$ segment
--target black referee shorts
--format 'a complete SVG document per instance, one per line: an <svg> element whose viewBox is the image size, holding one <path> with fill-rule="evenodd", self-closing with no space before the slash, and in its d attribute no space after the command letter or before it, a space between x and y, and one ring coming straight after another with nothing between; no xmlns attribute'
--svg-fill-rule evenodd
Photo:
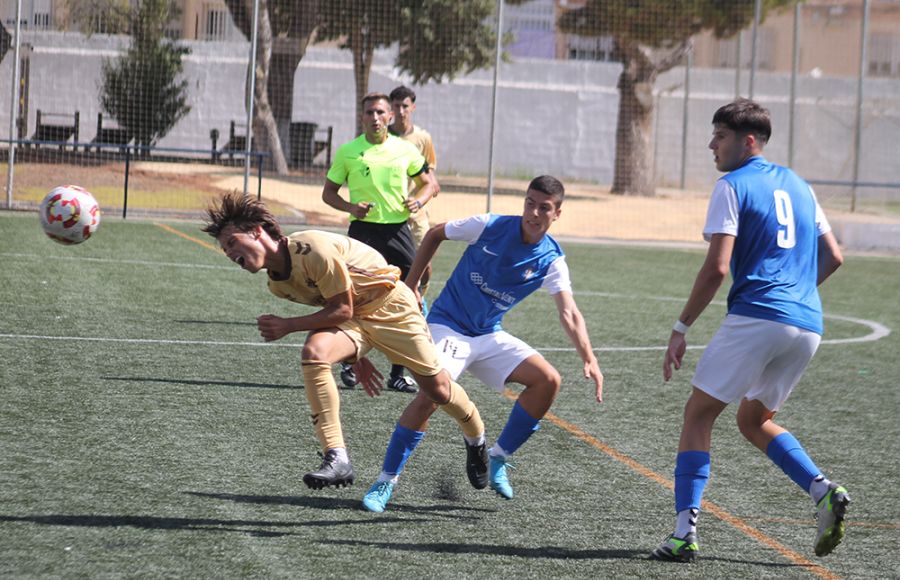
<svg viewBox="0 0 900 580"><path fill-rule="evenodd" d="M406 221L394 224L386 224L366 222L354 219L349 225L348 236L364 243L377 250L389 264L396 266L401 270L402 278L406 277L411 267L415 254L415 248L410 229Z"/></svg>

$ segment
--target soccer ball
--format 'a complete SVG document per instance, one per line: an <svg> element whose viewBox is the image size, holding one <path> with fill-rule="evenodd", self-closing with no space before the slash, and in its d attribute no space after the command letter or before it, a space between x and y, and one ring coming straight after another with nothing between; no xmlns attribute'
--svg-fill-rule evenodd
<svg viewBox="0 0 900 580"><path fill-rule="evenodd" d="M45 196L40 206L40 221L45 234L56 242L67 245L82 243L90 237L98 228L100 221L100 208L94 197L88 191L78 186L70 185L56 187Z"/></svg>

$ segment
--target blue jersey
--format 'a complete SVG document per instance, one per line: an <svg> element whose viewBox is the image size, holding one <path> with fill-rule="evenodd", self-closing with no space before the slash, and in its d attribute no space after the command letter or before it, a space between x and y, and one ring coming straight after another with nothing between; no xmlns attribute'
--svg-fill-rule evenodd
<svg viewBox="0 0 900 580"><path fill-rule="evenodd" d="M732 189L737 208L735 245L730 265L733 281L728 297L728 313L784 323L822 334L823 330L821 302L817 288L818 262L818 239L827 224L809 185L792 171L757 156L747 160L743 166L721 178Z"/></svg>
<svg viewBox="0 0 900 580"><path fill-rule="evenodd" d="M480 236L466 249L442 291L430 309L428 322L447 326L466 336L480 336L501 330L501 319L513 306L541 287L553 263L564 256L562 249L552 237L545 235L538 243L531 245L522 242L521 216L506 216L490 215Z"/></svg>

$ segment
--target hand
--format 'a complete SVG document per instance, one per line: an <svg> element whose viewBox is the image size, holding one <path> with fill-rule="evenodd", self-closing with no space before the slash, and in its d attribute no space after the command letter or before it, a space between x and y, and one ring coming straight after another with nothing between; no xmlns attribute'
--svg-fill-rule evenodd
<svg viewBox="0 0 900 580"><path fill-rule="evenodd" d="M405 200L405 204L407 208L411 213L415 213L419 211L424 206L419 200L414 197L409 197Z"/></svg>
<svg viewBox="0 0 900 580"><path fill-rule="evenodd" d="M418 285L411 289L415 297L416 302L420 311L420 312L424 312L423 302L423 298L420 292Z"/></svg>
<svg viewBox="0 0 900 580"><path fill-rule="evenodd" d="M670 337L667 350L665 356L663 366L663 373L664 381L669 381L673 375L673 365L675 370L681 369L682 360L686 350L686 339L684 334L673 331Z"/></svg>
<svg viewBox="0 0 900 580"><path fill-rule="evenodd" d="M358 382L362 385L365 391L371 398L380 395L384 381L384 377L367 357L361 357L353 366Z"/></svg>
<svg viewBox="0 0 900 580"><path fill-rule="evenodd" d="M266 343L277 340L288 334L294 330L289 325L286 319L273 315L262 315L257 318L257 323L260 334Z"/></svg>
<svg viewBox="0 0 900 580"><path fill-rule="evenodd" d="M603 386L604 378L596 359L584 363L583 371L585 379L589 379L594 381L596 388L596 400L598 403L602 403Z"/></svg>
<svg viewBox="0 0 900 580"><path fill-rule="evenodd" d="M354 205L349 213L358 219L364 218L375 204L370 202L361 202Z"/></svg>

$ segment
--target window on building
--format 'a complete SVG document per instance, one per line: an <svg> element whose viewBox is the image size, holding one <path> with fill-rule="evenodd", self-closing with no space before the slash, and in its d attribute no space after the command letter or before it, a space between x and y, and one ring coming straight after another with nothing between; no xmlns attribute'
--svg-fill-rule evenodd
<svg viewBox="0 0 900 580"><path fill-rule="evenodd" d="M868 74L872 76L900 76L900 36L888 34L876 34L869 36L868 55Z"/></svg>
<svg viewBox="0 0 900 580"><path fill-rule="evenodd" d="M203 39L212 41L226 39L228 20L227 10L217 3L216 5L206 4L204 11L204 16L205 22Z"/></svg>
<svg viewBox="0 0 900 580"><path fill-rule="evenodd" d="M598 37L588 37L572 35L568 37L567 47L568 49L568 58L571 60L585 60L609 62L615 61L614 54L614 45L613 38L608 36Z"/></svg>
<svg viewBox="0 0 900 580"><path fill-rule="evenodd" d="M52 22L52 5L51 0L34 0L32 7L32 26L34 29L47 30L51 28Z"/></svg>
<svg viewBox="0 0 900 580"><path fill-rule="evenodd" d="M752 30L741 31L740 42L737 35L730 38L716 40L713 50L715 66L722 68L736 68L740 62L740 67L749 67L752 59ZM773 60L776 35L774 30L764 27L759 27L757 38L757 67L761 70L773 70L774 66ZM740 48L740 55L737 54Z"/></svg>

